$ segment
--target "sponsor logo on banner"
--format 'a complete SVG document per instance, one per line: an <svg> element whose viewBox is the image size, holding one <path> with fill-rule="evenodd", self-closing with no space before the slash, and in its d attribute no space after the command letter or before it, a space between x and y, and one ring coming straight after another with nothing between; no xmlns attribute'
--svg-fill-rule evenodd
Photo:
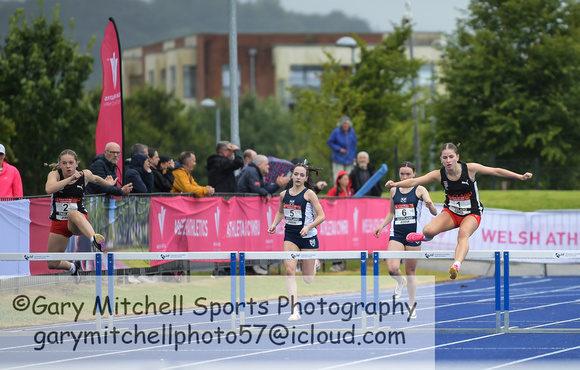
<svg viewBox="0 0 580 370"><path fill-rule="evenodd" d="M227 238L237 237L260 236L260 219L256 220L233 220L228 222L227 229Z"/></svg>
<svg viewBox="0 0 580 370"><path fill-rule="evenodd" d="M220 214L220 209L218 206L214 215L216 227L216 234L219 238L219 232Z"/></svg>
<svg viewBox="0 0 580 370"><path fill-rule="evenodd" d="M431 253L425 253L425 258L429 259L430 258L448 258L453 256L452 252L446 253L445 252L437 253L429 252Z"/></svg>
<svg viewBox="0 0 580 370"><path fill-rule="evenodd" d="M161 237L163 240L164 224L165 216L166 212L165 208L162 206L161 205L161 210L158 216L159 225Z"/></svg>
<svg viewBox="0 0 580 370"><path fill-rule="evenodd" d="M268 207L267 215L266 213L267 219L268 227L272 224L273 220L272 222L272 214L273 212L271 207Z"/></svg>
<svg viewBox="0 0 580 370"><path fill-rule="evenodd" d="M119 59L116 56L114 51L113 54L112 58L108 58L110 62L112 75L113 85L116 90L117 81L118 77L118 63Z"/></svg>
<svg viewBox="0 0 580 370"><path fill-rule="evenodd" d="M31 260L38 261L45 261L52 260L51 255L45 254L34 254L36 255L30 254L24 254L23 257L24 260L29 261L33 261Z"/></svg>
<svg viewBox="0 0 580 370"><path fill-rule="evenodd" d="M306 253L303 252L299 253L291 253L290 255L292 259L300 260L303 259L316 259L317 257L317 253Z"/></svg>
<svg viewBox="0 0 580 370"><path fill-rule="evenodd" d="M176 260L187 259L187 253L159 253L159 259L164 260Z"/></svg>
<svg viewBox="0 0 580 370"><path fill-rule="evenodd" d="M359 212L357 207L355 207L353 215L353 219L354 223L355 234L359 233L358 232L358 216Z"/></svg>
<svg viewBox="0 0 580 370"><path fill-rule="evenodd" d="M580 258L580 253L578 252L555 252L555 254L554 254L556 258Z"/></svg>
<svg viewBox="0 0 580 370"><path fill-rule="evenodd" d="M209 237L208 226L208 219L176 219L175 222L175 230L174 228L175 235L189 236L200 237Z"/></svg>

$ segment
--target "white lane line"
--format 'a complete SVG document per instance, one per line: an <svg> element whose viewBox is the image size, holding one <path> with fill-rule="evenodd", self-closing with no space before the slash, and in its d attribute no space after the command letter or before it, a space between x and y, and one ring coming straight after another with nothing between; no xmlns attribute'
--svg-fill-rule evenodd
<svg viewBox="0 0 580 370"><path fill-rule="evenodd" d="M501 368L518 364L550 356L574 350L580 349L580 346L579 346L574 347L560 350L553 352L548 353L527 358L503 364L488 368L486 370L498 369Z"/></svg>

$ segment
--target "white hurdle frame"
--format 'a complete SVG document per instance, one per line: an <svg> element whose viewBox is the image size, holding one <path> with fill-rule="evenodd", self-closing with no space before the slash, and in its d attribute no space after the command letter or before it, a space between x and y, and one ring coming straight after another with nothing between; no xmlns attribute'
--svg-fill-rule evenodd
<svg viewBox="0 0 580 370"><path fill-rule="evenodd" d="M497 333L502 332L501 321L501 300L500 267L501 251L469 251L465 259L468 260L489 260L495 262L495 328L435 328L435 333ZM374 277L374 296L375 304L379 303L379 282L378 263L382 259L455 259L455 251L377 251L373 253ZM374 329L379 330L379 317L375 314L374 321Z"/></svg>
<svg viewBox="0 0 580 370"><path fill-rule="evenodd" d="M357 259L361 261L361 302L363 306L361 328L363 331L367 329L367 323L366 314L364 307L366 304L366 264L369 257L367 251L333 251L304 250L300 251L283 251L261 252L239 252L240 280L240 302L245 302L245 261L254 259L265 260L281 260L292 259L296 260L309 259L320 259L324 260L329 259ZM240 311L240 325L245 325L245 310L243 304Z"/></svg>

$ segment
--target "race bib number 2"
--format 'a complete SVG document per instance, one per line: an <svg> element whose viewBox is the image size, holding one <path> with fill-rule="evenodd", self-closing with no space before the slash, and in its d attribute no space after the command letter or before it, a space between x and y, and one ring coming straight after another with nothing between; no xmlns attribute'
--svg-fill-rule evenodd
<svg viewBox="0 0 580 370"><path fill-rule="evenodd" d="M55 203L56 211L56 216L57 220L68 220L68 213L72 210L77 210L78 208L76 199L72 199L60 198L62 199L58 199Z"/></svg>

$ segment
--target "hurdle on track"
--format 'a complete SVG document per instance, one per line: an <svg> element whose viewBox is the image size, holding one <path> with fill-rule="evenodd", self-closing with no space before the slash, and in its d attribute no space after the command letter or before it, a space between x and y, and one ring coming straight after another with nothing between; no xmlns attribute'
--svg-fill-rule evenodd
<svg viewBox="0 0 580 370"><path fill-rule="evenodd" d="M504 331L508 333L558 333L562 334L569 333L580 333L580 328L554 328L550 329L542 328L526 328L510 327L509 319L510 313L509 280L509 262L511 258L518 259L580 259L580 252L574 251L536 251L503 251L504 269L504 318L505 326Z"/></svg>
<svg viewBox="0 0 580 370"><path fill-rule="evenodd" d="M361 263L360 273L361 281L361 286L362 322L362 329L366 329L366 313L364 309L366 305L366 291L367 284L366 277L367 263L368 255L366 251L312 251L305 250L301 251L287 251L265 252L239 252L240 279L240 302L245 302L245 260L279 260L292 259L296 260L309 259L319 259L323 260L330 259L359 259ZM240 324L245 325L245 309L243 304L240 311Z"/></svg>
<svg viewBox="0 0 580 370"><path fill-rule="evenodd" d="M240 276L239 296L240 302L245 302L245 260L256 259L265 260L304 259L361 259L361 303L366 306L366 273L367 253L363 251L341 251L331 252L313 251L287 252L121 252L107 253L108 274L108 297L110 304L114 298L114 260L230 260L231 272L231 303L237 302L236 291L237 263L239 260ZM580 252L570 251L472 251L466 255L466 260L493 260L495 265L495 328L435 328L435 332L471 333L580 333L580 329L572 328L520 328L510 325L510 280L509 271L510 259L527 260L566 259L580 259ZM78 253L0 253L0 261L45 261L70 259L95 262L95 276L102 277L103 253L94 253L80 252ZM375 305L379 298L379 259L399 258L404 259L454 259L454 251L379 251L373 253L374 280L373 289ZM503 288L503 308L504 326L501 325L502 308L501 283L501 259L504 263ZM95 296L101 298L101 279L96 278ZM112 305L109 304L109 328L113 327L113 317ZM101 331L101 312L97 311L96 321L97 329ZM240 324L244 325L245 319L244 305L241 305ZM236 314L232 312L231 319L232 330L236 328ZM366 314L363 309L362 317L363 329L366 329ZM375 314L374 329L378 326L378 318Z"/></svg>
<svg viewBox="0 0 580 370"><path fill-rule="evenodd" d="M0 253L0 261L37 261L68 260L95 261L95 273L96 277L95 290L95 298L102 302L102 282L100 278L102 275L102 259L105 254L107 259L108 293L108 328L114 328L114 314L113 310L114 294L114 260L166 260L170 261L175 260L230 260L231 272L231 293L230 297L232 302L236 302L236 270L237 252L132 252L94 253L81 252L77 253ZM96 330L102 330L102 313L99 308L96 313ZM234 312L231 317L232 321L232 329L235 328L236 318Z"/></svg>
<svg viewBox="0 0 580 370"><path fill-rule="evenodd" d="M500 268L501 252L497 251L469 251L465 260L493 260L495 265L495 328L435 328L435 332L444 333L454 333L458 332L465 333L497 333L501 331L501 297ZM379 263L380 259L455 259L455 251L373 251L374 301L377 305L379 301ZM379 317L375 315L374 327L377 331L379 323Z"/></svg>

